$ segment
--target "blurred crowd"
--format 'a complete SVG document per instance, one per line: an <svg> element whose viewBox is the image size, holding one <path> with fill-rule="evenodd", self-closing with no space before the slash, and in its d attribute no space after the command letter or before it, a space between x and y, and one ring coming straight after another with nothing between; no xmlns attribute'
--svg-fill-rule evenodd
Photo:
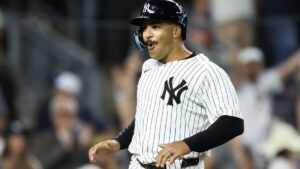
<svg viewBox="0 0 300 169"><path fill-rule="evenodd" d="M292 0L192 0L190 1L181 1L186 7L189 14L189 23L186 43L189 49L197 53L203 53L227 72L235 87L245 122L245 131L243 135L217 148L213 149L211 157L206 160L206 169L300 169L300 31L300 2ZM113 137L130 123L134 117L136 100L136 87L140 74L142 63L148 57L146 51L137 51L130 42L123 45L128 47L121 60L103 63L98 59L96 75L91 78L101 77L101 85L87 86L90 82L85 80L88 75L79 71L75 65L62 66L57 70L52 70L48 67L39 66L39 71L48 73L47 83L42 83L44 91L37 88L29 91L29 96L40 94L38 99L26 100L26 104L20 104L19 96L25 93L19 87L20 76L26 79L27 72L23 74L14 69L22 70L22 63L18 67L11 62L10 53L15 52L12 44L10 30L7 25L10 9L2 8L0 2L0 169L100 169L100 166L96 166L89 163L87 153L90 146L96 143ZM128 166L130 155L127 151L121 151L107 161L101 161L101 169L122 169ZM100 95L101 100L95 100L103 107L99 111L90 106L89 100L82 97L88 91ZM28 110L27 103L32 103L32 113L23 115L22 110ZM101 51L82 45L96 55L101 55ZM63 35L82 46L70 33ZM131 36L132 29L126 24L127 36ZM54 31L62 31L54 25ZM25 59L21 63L32 62ZM54 0L46 2L58 2ZM79 1L73 3L78 5ZM37 73L35 68L33 74ZM114 50L114 46L109 48Z"/></svg>

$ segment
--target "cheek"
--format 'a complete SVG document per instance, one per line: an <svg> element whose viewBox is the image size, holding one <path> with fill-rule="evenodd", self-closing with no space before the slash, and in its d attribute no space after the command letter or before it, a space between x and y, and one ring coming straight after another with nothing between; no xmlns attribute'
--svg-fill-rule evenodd
<svg viewBox="0 0 300 169"><path fill-rule="evenodd" d="M146 40L145 33L142 32L141 34L141 38L143 41L144 43Z"/></svg>
<svg viewBox="0 0 300 169"><path fill-rule="evenodd" d="M159 45L160 48L163 49L167 49L172 43L172 34L171 36L169 32L169 34L167 33L162 33L164 32L160 33L157 37L159 38L157 38Z"/></svg>

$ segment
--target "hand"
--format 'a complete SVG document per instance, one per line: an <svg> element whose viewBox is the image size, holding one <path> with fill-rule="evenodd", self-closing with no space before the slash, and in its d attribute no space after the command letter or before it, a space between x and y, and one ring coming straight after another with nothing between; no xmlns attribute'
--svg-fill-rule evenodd
<svg viewBox="0 0 300 169"><path fill-rule="evenodd" d="M120 145L118 141L114 140L108 140L99 143L90 148L89 153L89 158L92 163L101 163L107 161L106 159L115 152L118 152L116 151L120 150Z"/></svg>
<svg viewBox="0 0 300 169"><path fill-rule="evenodd" d="M172 143L159 145L162 149L158 154L156 158L155 157L156 162L156 166L159 167L159 166L162 167L168 162L168 164L172 164L177 158L183 155L187 154L191 151L188 145L183 141L176 141Z"/></svg>

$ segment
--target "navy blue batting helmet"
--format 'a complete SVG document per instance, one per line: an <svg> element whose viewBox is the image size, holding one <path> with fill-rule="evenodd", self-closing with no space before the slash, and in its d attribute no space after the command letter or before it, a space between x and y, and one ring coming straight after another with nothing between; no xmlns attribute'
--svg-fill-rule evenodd
<svg viewBox="0 0 300 169"><path fill-rule="evenodd" d="M175 2L176 1L168 0L147 0L145 3L143 8L139 16L135 18L131 19L130 23L133 25L138 26L142 26L144 22L151 20L155 20L172 22L180 25L182 30L182 39L184 40L186 39L187 19L187 15L182 6ZM145 44L143 42L141 34L141 31L137 31L134 33L135 37L135 41L138 48L141 49L145 48Z"/></svg>

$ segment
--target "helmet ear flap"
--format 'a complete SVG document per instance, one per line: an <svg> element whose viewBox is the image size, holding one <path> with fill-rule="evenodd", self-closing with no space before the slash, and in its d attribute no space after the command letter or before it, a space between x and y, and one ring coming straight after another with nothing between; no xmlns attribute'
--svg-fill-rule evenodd
<svg viewBox="0 0 300 169"><path fill-rule="evenodd" d="M144 50L146 47L146 45L143 40L142 33L140 29L139 29L135 31L134 34L134 40L135 44L139 50Z"/></svg>

